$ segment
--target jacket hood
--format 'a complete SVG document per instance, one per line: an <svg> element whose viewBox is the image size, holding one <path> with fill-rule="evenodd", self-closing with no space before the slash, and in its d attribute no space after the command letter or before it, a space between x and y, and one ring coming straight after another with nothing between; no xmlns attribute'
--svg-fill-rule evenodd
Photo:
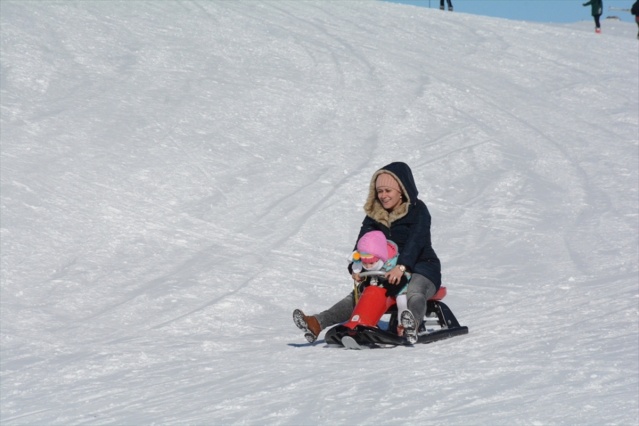
<svg viewBox="0 0 639 426"><path fill-rule="evenodd" d="M375 174L375 178L380 173L385 171L388 172L396 177L402 186L408 199L409 204L416 204L418 197L418 190L415 183L411 169L406 163L400 162L393 162L382 168ZM374 179L373 184L374 186Z"/></svg>
<svg viewBox="0 0 639 426"><path fill-rule="evenodd" d="M364 208L366 214L375 220L389 227L392 222L400 218L405 216L408 212L409 205L416 205L418 198L418 192L411 169L406 163L400 162L393 162L376 171L373 175L369 184L369 193ZM377 198L375 185L377 177L383 173L387 173L393 176L399 183L402 190L404 202L397 208L391 212L387 212Z"/></svg>

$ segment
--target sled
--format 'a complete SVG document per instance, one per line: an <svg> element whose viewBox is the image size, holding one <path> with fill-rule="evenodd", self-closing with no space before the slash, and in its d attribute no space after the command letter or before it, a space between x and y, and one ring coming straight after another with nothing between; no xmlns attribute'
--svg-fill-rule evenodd
<svg viewBox="0 0 639 426"><path fill-rule="evenodd" d="M386 290L383 286L385 283L383 271L370 271L359 274L364 277L375 276L379 285L370 285L365 288L354 309L350 321L327 330L324 340L330 345L337 345L352 349L406 345L410 347L411 343L404 337L397 334L397 308L394 298L386 296ZM461 335L468 334L468 326L461 326L451 310L442 300L447 294L447 287L440 287L436 294L427 301L427 308L425 316L419 327L417 343L429 343ZM390 313L390 319L387 329L382 329L379 324L382 316Z"/></svg>

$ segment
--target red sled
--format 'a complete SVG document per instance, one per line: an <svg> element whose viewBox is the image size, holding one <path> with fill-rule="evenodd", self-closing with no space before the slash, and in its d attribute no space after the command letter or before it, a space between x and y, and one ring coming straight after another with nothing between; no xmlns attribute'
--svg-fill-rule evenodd
<svg viewBox="0 0 639 426"><path fill-rule="evenodd" d="M327 331L325 337L325 343L344 346L351 349L358 349L362 347L369 347L411 345L405 337L397 334L397 308L394 297L388 297L384 286L370 285L365 288L354 309L350 320ZM447 294L447 287L441 287L435 295L428 300L426 313L418 331L418 338L417 343L428 343L460 335L468 334L468 327L460 325L458 321L450 309L442 300ZM375 270L375 273L367 272L360 275L365 276L376 275L379 283L384 285L383 272ZM390 314L390 320L386 329L380 328L380 321L385 314Z"/></svg>

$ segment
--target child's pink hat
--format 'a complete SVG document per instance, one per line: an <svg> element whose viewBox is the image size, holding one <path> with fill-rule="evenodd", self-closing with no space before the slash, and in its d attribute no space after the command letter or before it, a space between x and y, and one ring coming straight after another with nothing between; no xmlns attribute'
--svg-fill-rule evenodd
<svg viewBox="0 0 639 426"><path fill-rule="evenodd" d="M366 255L371 255L376 258L380 259L385 262L389 259L389 252L386 238L382 231L369 231L361 237L357 244L357 249L362 256L362 258L366 258Z"/></svg>

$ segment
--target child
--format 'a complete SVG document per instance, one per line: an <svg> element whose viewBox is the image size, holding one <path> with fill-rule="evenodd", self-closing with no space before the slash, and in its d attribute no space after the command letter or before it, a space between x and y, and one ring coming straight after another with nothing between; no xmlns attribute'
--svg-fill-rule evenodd
<svg viewBox="0 0 639 426"><path fill-rule="evenodd" d="M355 307L350 319L346 324L354 326L358 324L363 324L375 326L387 308L397 302L399 315L406 309L406 297L405 293L410 274L405 272L400 282L396 286L385 283L380 284L383 280L380 276L362 277L358 276L363 270L370 271L383 271L388 272L396 266L398 255L398 249L395 243L386 239L385 235L380 231L371 231L364 234L357 243L357 249L350 258L352 271L355 275L356 280L359 284L355 290ZM321 326L315 316L307 316L301 310L297 309L293 311L293 319L296 326L303 331L306 339L311 343L316 340L321 330ZM359 293L369 285L373 285L386 289L382 306L376 300L372 310L370 305L358 304ZM397 332L401 335L402 331L399 327Z"/></svg>
<svg viewBox="0 0 639 426"><path fill-rule="evenodd" d="M399 255L397 245L392 241L387 239L381 231L370 231L363 235L357 243L357 249L352 256L352 271L356 274L362 273L362 269L368 271L381 271L388 272L396 266ZM397 285L385 285L388 297L394 297L405 291L410 275L406 272L401 282ZM361 281L365 286L370 284L373 277L367 277L365 280Z"/></svg>
<svg viewBox="0 0 639 426"><path fill-rule="evenodd" d="M352 264L351 268L356 275L356 280L359 281L359 275L363 270L368 271L381 271L388 272L396 266L399 254L397 246L392 240L387 240L384 234L380 231L370 231L363 235L357 243L357 249L352 256ZM381 285L386 289L386 296L395 300L388 300L387 304L392 306L393 302L397 304L398 318L405 309L407 309L406 294L406 288L411 275L405 272L400 282L396 285L385 283ZM363 289L370 285L374 285L379 286L380 276L369 276L360 282L359 289ZM400 326L397 333L401 335L403 331Z"/></svg>

